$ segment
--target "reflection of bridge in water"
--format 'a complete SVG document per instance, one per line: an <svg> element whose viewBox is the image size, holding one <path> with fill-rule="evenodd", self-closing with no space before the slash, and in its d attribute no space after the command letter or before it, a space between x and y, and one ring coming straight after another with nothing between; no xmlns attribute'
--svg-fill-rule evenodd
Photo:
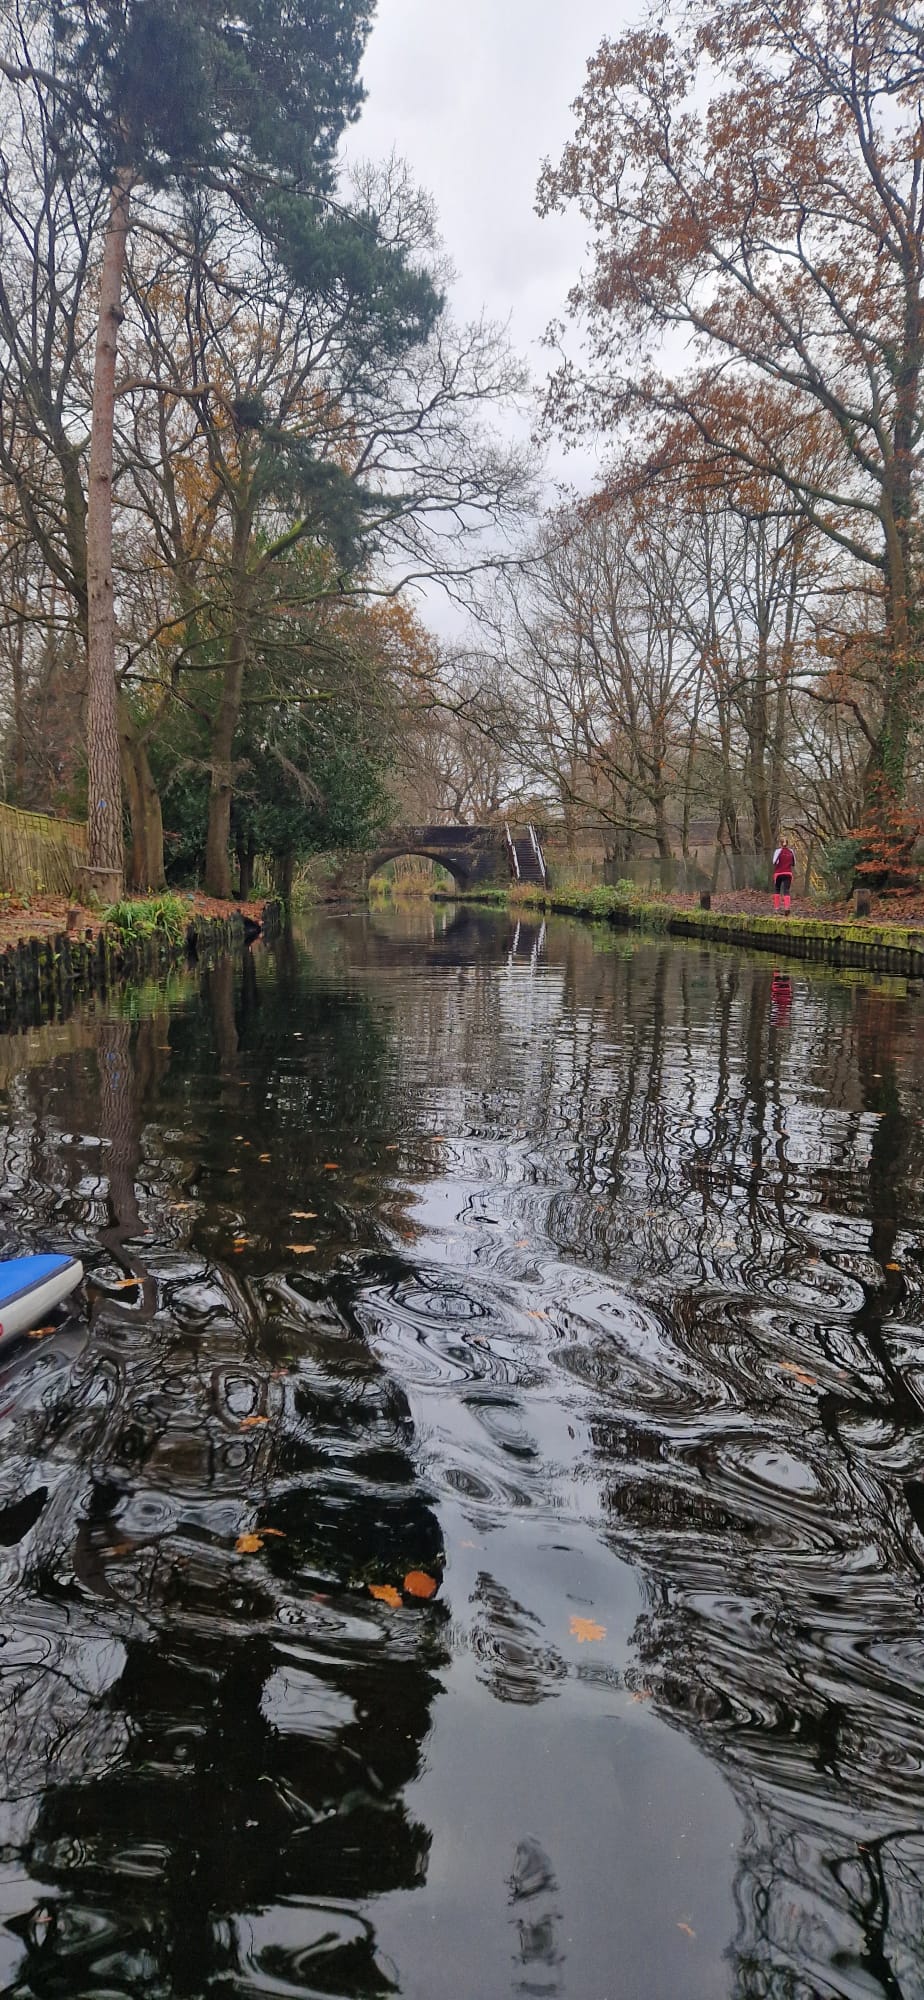
<svg viewBox="0 0 924 2000"><path fill-rule="evenodd" d="M539 838L533 825L511 827L507 822L488 827L450 825L398 826L385 833L378 849L366 858L367 875L372 876L391 861L406 855L422 856L447 869L462 890L487 882L512 880L546 886L548 874Z"/></svg>

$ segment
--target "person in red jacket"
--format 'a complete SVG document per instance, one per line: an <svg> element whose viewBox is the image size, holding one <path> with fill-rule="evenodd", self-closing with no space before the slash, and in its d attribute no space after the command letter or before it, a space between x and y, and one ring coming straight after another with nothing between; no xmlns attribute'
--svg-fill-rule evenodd
<svg viewBox="0 0 924 2000"><path fill-rule="evenodd" d="M776 850L773 857L773 892L775 912L779 912L781 901L784 913L790 914L792 881L796 863L795 855L791 846L785 840Z"/></svg>

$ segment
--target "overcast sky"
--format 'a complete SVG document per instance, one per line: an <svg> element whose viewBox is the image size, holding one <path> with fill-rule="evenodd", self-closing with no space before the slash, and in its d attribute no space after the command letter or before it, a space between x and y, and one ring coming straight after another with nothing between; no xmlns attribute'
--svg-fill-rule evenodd
<svg viewBox="0 0 924 2000"><path fill-rule="evenodd" d="M615 34L642 11L638 0L469 0L380 0L363 67L368 100L348 150L375 159L396 151L435 200L446 245L459 276L453 302L459 317L474 317L484 307L492 318L510 322L510 339L540 381L550 363L539 343L549 321L560 314L584 255L584 228L577 214L540 221L534 212L536 184L544 156L556 157L573 130L572 102L580 89L587 60L605 34ZM586 484L590 476L588 458L560 460L556 454L551 470Z"/></svg>
<svg viewBox="0 0 924 2000"><path fill-rule="evenodd" d="M459 273L458 302L467 316L485 304L493 316L511 319L517 346L530 351L536 371L545 364L535 345L549 319L561 309L582 257L583 231L579 216L541 221L533 214L536 184L544 155L556 156L573 129L572 103L582 83L587 60L605 33L617 33L629 14L626 0L437 0L380 0L362 71L369 97L352 146L375 158L394 149L409 162L416 179L435 196L447 245Z"/></svg>

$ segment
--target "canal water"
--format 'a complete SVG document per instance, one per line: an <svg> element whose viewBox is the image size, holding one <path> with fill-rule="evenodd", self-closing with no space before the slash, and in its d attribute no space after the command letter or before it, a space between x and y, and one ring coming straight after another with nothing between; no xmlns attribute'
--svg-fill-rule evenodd
<svg viewBox="0 0 924 2000"><path fill-rule="evenodd" d="M24 1996L386 1996L435 2000L919 2000L924 1990L924 1291L923 995L901 983L817 972L725 952L431 907L319 917L277 946L0 1042L0 1248L9 1255L47 1244L81 1254L91 1275L83 1314L3 1355L0 1383L0 1990Z"/></svg>

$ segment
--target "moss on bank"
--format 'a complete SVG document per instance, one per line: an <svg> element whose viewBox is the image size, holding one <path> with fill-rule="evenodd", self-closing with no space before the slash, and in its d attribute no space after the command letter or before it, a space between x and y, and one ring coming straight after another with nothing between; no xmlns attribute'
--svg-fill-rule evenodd
<svg viewBox="0 0 924 2000"><path fill-rule="evenodd" d="M688 938L722 942L772 951L775 955L808 958L837 965L924 976L924 928L895 924L710 911L626 897L622 892L600 886L586 889L495 889L472 893L465 899L517 910L532 909L584 917L626 929L639 929Z"/></svg>

